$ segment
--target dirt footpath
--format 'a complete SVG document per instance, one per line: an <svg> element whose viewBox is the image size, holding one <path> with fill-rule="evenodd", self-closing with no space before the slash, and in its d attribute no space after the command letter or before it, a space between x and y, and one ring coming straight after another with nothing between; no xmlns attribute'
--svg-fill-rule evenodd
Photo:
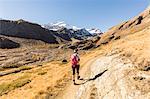
<svg viewBox="0 0 150 99"><path fill-rule="evenodd" d="M133 66L131 62L129 60L122 58L118 55L105 55L107 56L102 56L96 57L91 60L87 62L80 72L81 72L81 79L77 81L76 80L76 85L72 85L74 84L72 82L71 85L67 87L65 91L56 98L59 99L130 99L128 98L137 99L149 99L150 97L150 92L147 94L143 94L138 90L134 89L134 86L131 87L132 83L129 82L128 79L132 70Z"/></svg>

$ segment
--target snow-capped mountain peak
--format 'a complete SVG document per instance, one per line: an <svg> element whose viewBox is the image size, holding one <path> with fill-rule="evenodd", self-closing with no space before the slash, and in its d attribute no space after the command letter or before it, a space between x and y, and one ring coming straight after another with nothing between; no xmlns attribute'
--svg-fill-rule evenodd
<svg viewBox="0 0 150 99"><path fill-rule="evenodd" d="M66 27L70 26L63 21L57 21L59 22L51 23L49 24L52 26L56 26L62 27Z"/></svg>
<svg viewBox="0 0 150 99"><path fill-rule="evenodd" d="M72 29L77 31L78 30L82 29L75 26L72 26Z"/></svg>
<svg viewBox="0 0 150 99"><path fill-rule="evenodd" d="M71 37L69 38L77 38L84 39L92 36L96 36L102 32L100 30L95 28L91 29L79 28L75 26L70 26L72 25L67 24L63 21L58 21L60 22L50 23L46 25L42 26L43 27L50 30L58 32L60 34L61 33L65 33Z"/></svg>
<svg viewBox="0 0 150 99"><path fill-rule="evenodd" d="M87 29L91 34L96 33L102 33L100 29L94 28L90 29Z"/></svg>
<svg viewBox="0 0 150 99"><path fill-rule="evenodd" d="M42 27L49 29L50 30L57 31L63 28L65 28L70 29L71 27L71 26L67 24L63 21L58 21L58 22L46 24Z"/></svg>

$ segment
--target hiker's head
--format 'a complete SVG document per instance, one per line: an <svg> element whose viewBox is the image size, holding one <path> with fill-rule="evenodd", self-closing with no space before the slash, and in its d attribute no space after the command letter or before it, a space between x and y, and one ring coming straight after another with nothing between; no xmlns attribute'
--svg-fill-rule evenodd
<svg viewBox="0 0 150 99"><path fill-rule="evenodd" d="M78 49L74 49L74 53L77 53L78 51Z"/></svg>

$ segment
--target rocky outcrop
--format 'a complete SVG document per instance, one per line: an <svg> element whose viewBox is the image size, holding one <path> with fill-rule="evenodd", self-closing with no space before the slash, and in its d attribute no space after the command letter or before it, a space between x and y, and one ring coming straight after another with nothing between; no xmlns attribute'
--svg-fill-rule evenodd
<svg viewBox="0 0 150 99"><path fill-rule="evenodd" d="M21 45L8 39L3 37L0 37L0 48L4 49L7 48L8 49L21 47L19 46Z"/></svg>
<svg viewBox="0 0 150 99"><path fill-rule="evenodd" d="M70 31L66 28L62 28L56 31L50 30L50 31L54 32L56 36L57 36L62 39L60 40L62 41L71 41L71 36L70 38L69 33L72 31Z"/></svg>
<svg viewBox="0 0 150 99"><path fill-rule="evenodd" d="M58 48L62 49L67 48L74 49L78 48L80 50L88 50L94 48L96 48L96 42L101 38L98 36L97 36L84 40L80 40L68 43L69 44L62 45Z"/></svg>

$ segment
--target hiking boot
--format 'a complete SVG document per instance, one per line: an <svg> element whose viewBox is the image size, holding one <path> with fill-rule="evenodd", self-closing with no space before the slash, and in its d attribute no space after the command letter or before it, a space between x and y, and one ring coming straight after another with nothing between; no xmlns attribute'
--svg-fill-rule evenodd
<svg viewBox="0 0 150 99"><path fill-rule="evenodd" d="M80 79L80 76L78 76L77 79Z"/></svg>
<svg viewBox="0 0 150 99"><path fill-rule="evenodd" d="M73 80L74 86L75 84L75 80Z"/></svg>

